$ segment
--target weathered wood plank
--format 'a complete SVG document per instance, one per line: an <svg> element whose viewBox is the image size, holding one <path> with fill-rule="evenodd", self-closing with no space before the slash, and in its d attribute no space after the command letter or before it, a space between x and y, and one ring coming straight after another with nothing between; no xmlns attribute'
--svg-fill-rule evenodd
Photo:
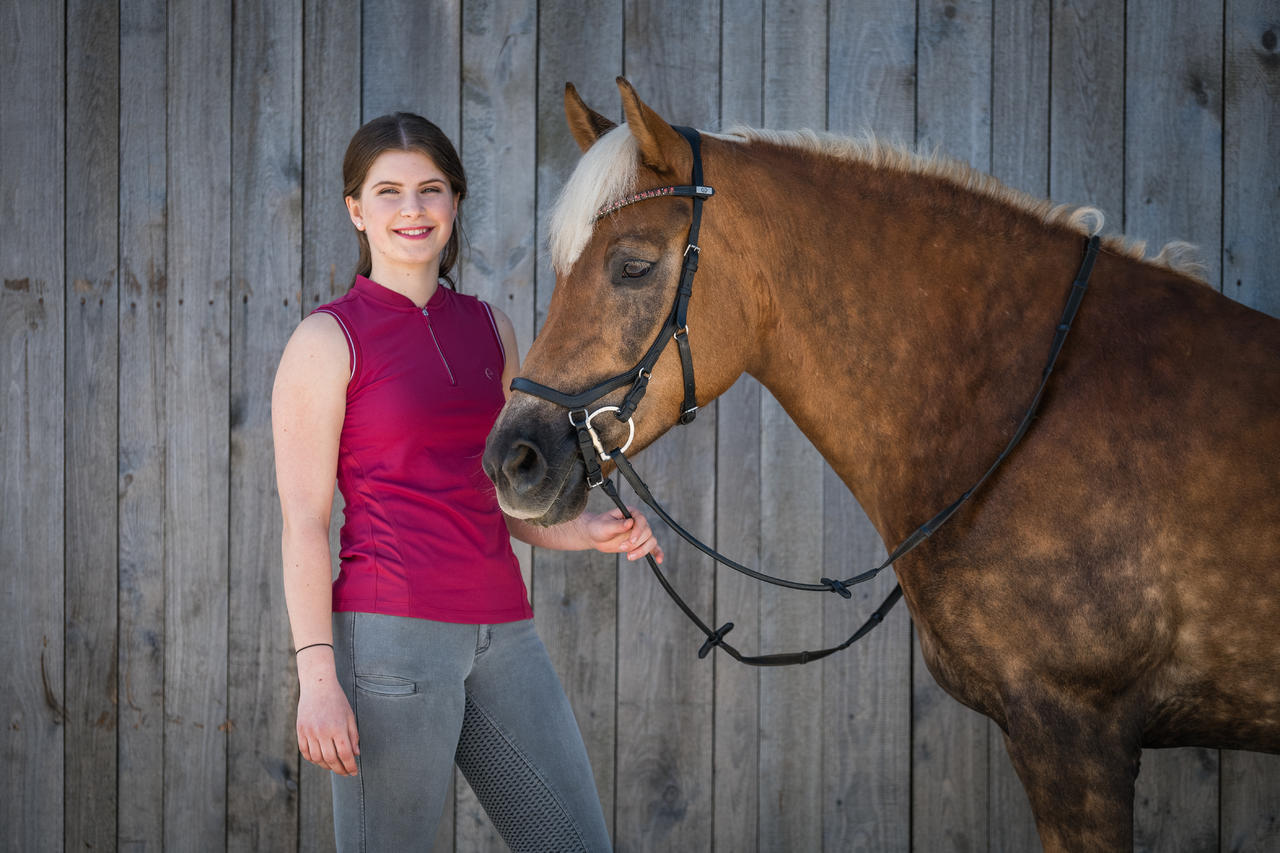
<svg viewBox="0 0 1280 853"><path fill-rule="evenodd" d="M625 848L633 839L622 834L614 818L633 804L618 800L615 746L617 736L617 664L618 558L592 552L572 553L535 549L532 558L532 601L539 630L572 705L588 751L606 819L618 847ZM591 15L582 15L580 5L565 0L542 0L538 6L536 161L536 279L534 328L516 326L524 347L542 323L556 281L546 249L545 226L556 197L579 157L579 150L568 131L562 104L565 82L574 82L585 100L604 115L617 118L621 110L613 80L622 70L622 10L620 2L599 5ZM588 508L600 512L610 504L597 494Z"/></svg>
<svg viewBox="0 0 1280 853"><path fill-rule="evenodd" d="M366 0L363 10L362 39L363 121L394 111L416 112L437 124L456 144L460 130L461 22L461 4L454 2L417 3L412 0Z"/></svg>
<svg viewBox="0 0 1280 853"><path fill-rule="evenodd" d="M354 47L353 34L361 31L360 4L331 0L306 0L303 15L304 34L303 67L303 249L302 253L303 301L299 307L301 315L347 292L357 258L355 233L343 200L342 162L348 142L361 123L362 53Z"/></svg>
<svg viewBox="0 0 1280 853"><path fill-rule="evenodd" d="M120 259L118 464L119 586L117 845L120 850L160 850L163 846L164 800L164 691L165 593L164 570L165 467L166 169L167 24L164 0L123 5L120 14L120 88L119 167L119 255Z"/></svg>
<svg viewBox="0 0 1280 853"><path fill-rule="evenodd" d="M1280 217L1276 217L1277 203L1276 189L1280 181L1280 79L1280 10L1270 0L1232 0L1227 11L1223 160L1224 166L1223 233L1225 242L1222 255L1223 293L1273 316L1280 316ZM1209 219L1213 211L1201 211Z"/></svg>
<svg viewBox="0 0 1280 853"><path fill-rule="evenodd" d="M725 654L714 654L713 849L727 853L754 853L758 850L757 831L759 808L759 669L738 664ZM746 565L760 566L760 384L746 375L716 402L716 548ZM763 51L763 0L723 0L721 16L720 126L762 125ZM715 626L731 621L736 625L731 641L749 654L759 647L759 584L727 568L717 567L715 585ZM713 187L720 177L708 175Z"/></svg>
<svg viewBox="0 0 1280 853"><path fill-rule="evenodd" d="M1038 197L1047 196L1049 187L1050 19L1050 0L995 0L993 7L992 120L991 173L1012 186ZM1001 728L988 720L988 742L989 850L1025 853L1042 849L1028 798L1010 760ZM1028 352L1028 360L1039 356Z"/></svg>
<svg viewBox="0 0 1280 853"><path fill-rule="evenodd" d="M1212 283L1220 283L1220 259L1222 67L1222 3L1214 2L1153 3L1148 0L1136 0L1126 6L1125 229L1128 234L1150 240L1155 247L1175 238L1198 244ZM1135 849L1167 851L1213 849L1218 839L1218 752L1203 750L1145 750L1135 804Z"/></svg>
<svg viewBox="0 0 1280 853"><path fill-rule="evenodd" d="M482 0L464 5L462 27L462 107L459 149L468 176L468 196L462 206L461 218L465 242L460 267L459 289L480 297L508 315L517 329L519 346L526 348L532 340L535 317L536 102L537 3L533 0L504 3ZM501 839L460 772L456 776L457 802L457 851L503 850ZM527 586L531 584L531 547L513 539Z"/></svg>
<svg viewBox="0 0 1280 853"><path fill-rule="evenodd" d="M1280 183L1280 74L1280 10L1269 0L1234 1L1227 6L1223 152L1224 174L1222 280L1223 293L1274 316L1280 316L1280 226L1275 189ZM1220 846L1224 850L1280 850L1280 756L1222 750L1221 754Z"/></svg>
<svg viewBox="0 0 1280 853"><path fill-rule="evenodd" d="M109 849L116 841L116 773L117 551L116 488L118 327L117 267L119 35L118 9L110 5L73 2L66 12L67 138L89 141L66 160L66 338L65 405L66 501L65 519L67 596L65 614L66 690L65 846L69 849Z"/></svg>
<svg viewBox="0 0 1280 853"><path fill-rule="evenodd" d="M235 49L231 126L232 176L231 286L230 528L228 702L229 709L227 834L229 850L288 850L298 846L298 769L292 645L277 554L282 532L272 456L270 397L275 368L297 317L301 271L301 114L302 10L295 2L236 2L233 39Z"/></svg>
<svg viewBox="0 0 1280 853"><path fill-rule="evenodd" d="M64 194L64 11L62 3L34 4L6 1L0 8L0 176L0 420L0 458L4 459L0 512L0 558L22 581L6 583L0 597L6 616L0 631L6 686L3 701L4 739L0 796L6 818L0 822L0 846L15 850L61 850L64 845L64 726L68 716L64 687L64 396L64 220L58 205Z"/></svg>
<svg viewBox="0 0 1280 853"><path fill-rule="evenodd" d="M951 699L936 683L924 663L917 644L913 673L913 784L912 845L918 850L985 849L989 843L988 726L986 719ZM991 141L992 5L990 0L964 5L930 0L919 10L917 139L986 172L991 170Z"/></svg>
<svg viewBox="0 0 1280 853"><path fill-rule="evenodd" d="M1050 96L1050 126L1053 137L1049 147L1050 195L1058 201L1080 205L1096 205L1108 216L1108 232L1122 231L1124 210L1124 88L1120 85L1125 65L1123 5L1105 0L1053 0Z"/></svg>
<svg viewBox="0 0 1280 853"><path fill-rule="evenodd" d="M349 139L361 123L361 52L353 48L353 34L361 31L361 9L358 3L307 0L304 7L303 92L302 292L298 306L301 316L343 294L349 286L357 257L355 234L343 201L342 161ZM299 849L319 853L334 851L331 774L299 758ZM330 527L331 556L336 574L344 502L336 487ZM295 680L288 700L296 718L297 686Z"/></svg>
<svg viewBox="0 0 1280 853"><path fill-rule="evenodd" d="M911 771L911 621L902 604L889 620L853 647L824 661L824 719L823 850L833 850L907 851L910 843ZM828 112L830 130L853 135L871 128L880 138L910 144L915 132L915 9L898 3L882 2L875 5L842 3L831 5ZM823 574L844 578L878 563L886 556L883 542L844 483L828 467L824 472ZM890 571L875 582L857 588L851 601L834 596L824 596L825 647L844 641L886 597L897 581Z"/></svg>
<svg viewBox="0 0 1280 853"><path fill-rule="evenodd" d="M230 230L230 139L231 5L224 2L173 6L168 9L169 40L168 109L169 194L166 382L165 607L164 849L171 850L222 847L226 842L227 618L228 556L228 325Z"/></svg>
<svg viewBox="0 0 1280 853"><path fill-rule="evenodd" d="M815 805L823 798L822 665L764 669L760 674L759 813L759 845L761 849L817 850L822 844L822 824ZM771 395L763 392L760 420L761 490L761 564L774 572L807 576L823 562L823 461ZM766 127L825 129L827 116L827 3L797 1L766 5L763 48L764 82L762 117ZM767 653L819 647L824 638L821 597L769 587L760 589L760 650Z"/></svg>
<svg viewBox="0 0 1280 853"><path fill-rule="evenodd" d="M619 576L617 802L630 806L617 822L618 846L636 850L709 850L712 828L713 667L695 655L700 638L682 613L671 603L643 565L623 562ZM712 127L718 122L719 11L714 4L688 4L673 0L634 0L625 4L623 65L627 76L645 101L667 120L697 127ZM670 431L638 458L648 482L656 487L669 511L690 529L714 536L715 410L704 410L692 425ZM660 526L669 578L692 607L707 618L714 612L714 564ZM679 383L680 370L674 346L669 348L655 368L655 383ZM676 412L656 409L652 393L637 416L675 423ZM689 325L697 329L698 296L696 283Z"/></svg>

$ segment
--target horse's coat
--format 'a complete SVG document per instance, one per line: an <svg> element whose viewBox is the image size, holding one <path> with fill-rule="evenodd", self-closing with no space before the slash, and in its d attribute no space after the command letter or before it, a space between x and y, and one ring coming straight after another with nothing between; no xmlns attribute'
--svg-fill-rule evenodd
<svg viewBox="0 0 1280 853"><path fill-rule="evenodd" d="M1192 745L1280 751L1280 322L1222 297L1199 281L1113 238L1106 244L1036 423L1015 454L948 526L895 566L931 673L952 696L997 721L1030 798L1046 850L1128 849L1132 839L1132 798L1141 747ZM825 145L747 132L741 139L708 135L702 143L706 182L717 190L703 212L701 259L688 320L701 404L749 372L770 390L859 500L886 543L894 544L974 482L1008 441L1038 381L1052 331L1084 247L1083 217L1031 200L967 171L842 154ZM558 280L546 323L523 368L528 378L573 392L633 365L661 325L672 301L689 221L689 201L664 197L625 207L557 244ZM585 505L586 487L564 409L517 394L492 431L484 462L507 511L548 523L574 517ZM687 182L691 159L686 142L619 81L634 151L634 176L596 194ZM671 350L663 354L636 418L636 447L646 446L675 422L681 396L680 367ZM613 125L566 93L569 123L584 151Z"/></svg>

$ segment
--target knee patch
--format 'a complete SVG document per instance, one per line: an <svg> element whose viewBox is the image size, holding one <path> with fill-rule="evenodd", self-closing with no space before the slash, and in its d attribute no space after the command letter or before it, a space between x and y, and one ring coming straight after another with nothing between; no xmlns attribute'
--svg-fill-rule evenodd
<svg viewBox="0 0 1280 853"><path fill-rule="evenodd" d="M586 851L586 846L572 816L528 761L479 707L467 696L463 727L456 754L456 762L501 836L514 853L541 851Z"/></svg>

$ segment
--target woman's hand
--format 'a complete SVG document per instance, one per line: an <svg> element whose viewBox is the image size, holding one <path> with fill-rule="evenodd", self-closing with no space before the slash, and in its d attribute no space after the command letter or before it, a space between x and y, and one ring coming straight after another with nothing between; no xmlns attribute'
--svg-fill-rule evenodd
<svg viewBox="0 0 1280 853"><path fill-rule="evenodd" d="M301 687L296 728L300 753L304 759L342 776L357 775L357 766L355 756L359 755L359 738L355 717L345 694L333 673L332 658L327 662L327 674L318 676L309 670L326 672L322 663L309 664L299 660L299 671ZM316 658L324 655L326 651L317 649L315 653Z"/></svg>
<svg viewBox="0 0 1280 853"><path fill-rule="evenodd" d="M663 551L658 544L647 519L633 507L627 507L633 517L629 519L623 517L622 511L616 508L604 513L584 513L581 519L581 527L594 548L605 553L625 552L628 560L635 561L650 553L659 564L663 561Z"/></svg>

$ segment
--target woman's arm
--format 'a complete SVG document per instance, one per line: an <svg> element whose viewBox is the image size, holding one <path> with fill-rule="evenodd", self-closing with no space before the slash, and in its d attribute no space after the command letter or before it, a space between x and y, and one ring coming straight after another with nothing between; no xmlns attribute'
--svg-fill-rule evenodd
<svg viewBox="0 0 1280 853"><path fill-rule="evenodd" d="M550 527L540 527L506 515L507 527L513 536L531 545L557 550L581 550L594 549L607 553L627 552L627 559L635 561L651 553L660 564L664 556L644 515L631 507L627 507L634 519L624 519L620 510L614 509L604 513L585 512L577 519ZM513 325L508 317L497 308L492 308L505 353L505 362L502 380L504 391L509 398L511 380L518 374L519 364L518 347Z"/></svg>
<svg viewBox="0 0 1280 853"><path fill-rule="evenodd" d="M350 371L350 358L344 333L332 317L322 313L309 316L295 330L282 355L272 394L272 422L277 480L283 519L282 551L285 595L297 657L300 692L297 723L299 749L304 758L341 775L355 774L358 742L355 719L337 679L332 644L331 558L328 534L340 434L345 413L346 387Z"/></svg>

